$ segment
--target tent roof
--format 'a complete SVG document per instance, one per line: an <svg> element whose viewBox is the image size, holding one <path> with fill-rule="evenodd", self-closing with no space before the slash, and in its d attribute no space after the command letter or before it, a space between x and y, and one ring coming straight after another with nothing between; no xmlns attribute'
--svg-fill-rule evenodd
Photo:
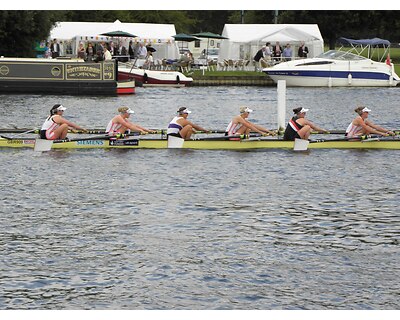
<svg viewBox="0 0 400 320"><path fill-rule="evenodd" d="M119 30L134 34L143 39L169 39L173 40L172 35L176 35L176 32L174 24L160 24L138 23L121 23L118 19L114 22L57 22L55 27L50 31L50 39L71 39L77 36L100 36L101 33L112 31Z"/></svg>
<svg viewBox="0 0 400 320"><path fill-rule="evenodd" d="M225 24L225 26L222 35L228 37L231 42L240 42L244 43L262 41L271 41L269 42L278 41L298 41L323 40L319 28L317 24ZM305 36L305 40L301 38ZM295 40L289 40L291 39L297 39Z"/></svg>
<svg viewBox="0 0 400 320"><path fill-rule="evenodd" d="M301 29L290 27L286 27L271 33L269 33L260 39L253 39L251 42L255 40L265 42L267 41L274 42L278 41L283 42L308 41L319 40L318 38L308 33L301 30Z"/></svg>

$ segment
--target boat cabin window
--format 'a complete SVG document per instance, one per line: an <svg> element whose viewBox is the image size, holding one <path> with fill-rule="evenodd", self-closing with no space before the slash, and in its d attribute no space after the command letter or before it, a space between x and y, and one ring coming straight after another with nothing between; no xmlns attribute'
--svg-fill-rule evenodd
<svg viewBox="0 0 400 320"><path fill-rule="evenodd" d="M357 55L352 53L334 50L330 50L326 52L321 54L315 58L329 59L336 60L354 60L352 61L359 60L366 60L367 58Z"/></svg>
<svg viewBox="0 0 400 320"><path fill-rule="evenodd" d="M301 66L306 66L319 65L323 65L332 64L335 62L331 61L316 61L312 62L304 63L296 65L296 67Z"/></svg>

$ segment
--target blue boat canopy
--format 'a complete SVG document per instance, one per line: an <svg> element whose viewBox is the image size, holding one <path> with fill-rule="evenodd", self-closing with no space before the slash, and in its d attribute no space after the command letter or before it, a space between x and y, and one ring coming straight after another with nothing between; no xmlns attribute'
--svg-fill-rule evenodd
<svg viewBox="0 0 400 320"><path fill-rule="evenodd" d="M372 46L379 45L383 45L390 46L390 41L378 38L368 39L363 39L357 40L341 37L340 39L339 37L339 42L343 43L347 43L351 44L368 46L368 45Z"/></svg>

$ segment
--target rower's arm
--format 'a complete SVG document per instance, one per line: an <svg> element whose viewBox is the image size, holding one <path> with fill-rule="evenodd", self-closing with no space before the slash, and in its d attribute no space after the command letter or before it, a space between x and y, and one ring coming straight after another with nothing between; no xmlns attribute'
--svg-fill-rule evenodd
<svg viewBox="0 0 400 320"><path fill-rule="evenodd" d="M367 134L371 134L371 133L380 135L384 135L384 133L374 128L375 126L372 122L368 121L364 121L359 118L357 122L357 120L353 123L356 125L360 125L364 130Z"/></svg>
<svg viewBox="0 0 400 320"><path fill-rule="evenodd" d="M375 124L370 121L366 121L365 123L370 127L374 128L375 130L379 131L380 134L384 133L392 135L394 135L394 132L391 131L386 129L386 128L380 126Z"/></svg>
<svg viewBox="0 0 400 320"><path fill-rule="evenodd" d="M264 134L265 132L259 129L256 125L251 123L250 121L243 119L240 117L241 118L237 121L246 127L252 130L253 131L257 132L261 134Z"/></svg>
<svg viewBox="0 0 400 320"><path fill-rule="evenodd" d="M254 126L258 129L269 134L274 135L275 135L275 132L272 130L267 129L261 126L254 124L252 125Z"/></svg>
<svg viewBox="0 0 400 320"><path fill-rule="evenodd" d="M135 126L141 130L142 132L151 133L156 131L152 130L151 130L143 127L139 125L135 124Z"/></svg>
<svg viewBox="0 0 400 320"><path fill-rule="evenodd" d="M133 131L145 133L143 132L147 132L140 126L136 125L132 123L128 123L128 126L127 127Z"/></svg>
<svg viewBox="0 0 400 320"><path fill-rule="evenodd" d="M87 130L74 123L69 121L66 119L62 117L60 117L59 120L62 125L64 123L67 124L69 127L74 128L78 130L82 130L85 131Z"/></svg>
<svg viewBox="0 0 400 320"><path fill-rule="evenodd" d="M198 131L204 131L204 132L208 131L208 130L202 127L191 122L187 120L186 119L187 123L187 124L191 125L193 128L194 129Z"/></svg>
<svg viewBox="0 0 400 320"><path fill-rule="evenodd" d="M328 131L322 128L321 128L310 121L307 121L307 124L310 125L311 128L316 131L320 132L327 133Z"/></svg>

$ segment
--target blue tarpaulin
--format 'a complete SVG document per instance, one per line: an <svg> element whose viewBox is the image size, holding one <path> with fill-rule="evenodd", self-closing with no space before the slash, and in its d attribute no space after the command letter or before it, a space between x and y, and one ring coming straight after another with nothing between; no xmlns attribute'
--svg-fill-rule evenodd
<svg viewBox="0 0 400 320"><path fill-rule="evenodd" d="M339 42L344 43L354 44L359 45L365 45L363 46L369 45L373 46L378 45L383 45L390 46L390 41L378 38L368 39L363 39L357 40L341 37L340 39L339 37Z"/></svg>

